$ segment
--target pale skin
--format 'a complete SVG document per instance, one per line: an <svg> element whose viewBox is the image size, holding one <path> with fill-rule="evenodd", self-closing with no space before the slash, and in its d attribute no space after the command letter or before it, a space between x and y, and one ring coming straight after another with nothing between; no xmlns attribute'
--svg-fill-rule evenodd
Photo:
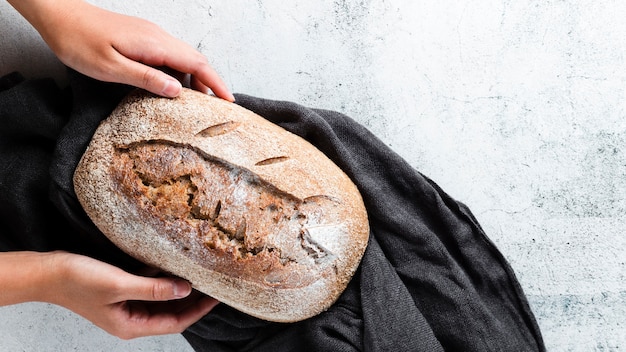
<svg viewBox="0 0 626 352"><path fill-rule="evenodd" d="M64 252L0 252L0 305L9 305L27 302L46 302L64 307L80 315L112 335L125 339L129 339L144 336L179 333L211 311L219 303L214 299L191 290L191 285L182 279L161 277L157 278L134 275L113 266L85 256Z"/></svg>
<svg viewBox="0 0 626 352"><path fill-rule="evenodd" d="M234 98L218 74L209 64L206 57L189 45L171 36L154 23L135 17L120 14L105 10L81 0L7 0L34 27L52 50L63 63L86 75L102 81L122 83L142 88L159 95L174 97L180 94L182 87L178 80L154 67L165 67L190 77L192 88L207 93L210 89L217 96L233 102Z"/></svg>
<svg viewBox="0 0 626 352"><path fill-rule="evenodd" d="M66 308L80 315L111 334L126 339L146 336L179 333L207 314L218 304L217 300L195 292L187 281L171 277L153 277L129 273L109 264L81 255L59 252L12 252L0 253L0 306L36 301L52 303ZM122 83L138 87L166 97L177 97L183 89L180 81L156 68L167 68L179 78L188 76L192 88L207 93L211 91L217 96L233 102L234 97L203 55L187 44L173 37L151 22L138 18L119 14L99 8L81 0L7 0L37 30L50 48L64 64L86 75L102 81Z"/></svg>

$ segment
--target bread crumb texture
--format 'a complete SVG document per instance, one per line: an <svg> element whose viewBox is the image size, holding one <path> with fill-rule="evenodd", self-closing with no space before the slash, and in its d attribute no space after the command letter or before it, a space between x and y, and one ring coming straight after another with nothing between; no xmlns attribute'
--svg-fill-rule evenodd
<svg viewBox="0 0 626 352"><path fill-rule="evenodd" d="M111 173L120 192L133 201L143 219L169 236L182 250L187 251L211 269L229 276L246 277L261 284L284 288L302 287L311 283L332 263L333 253L312 239L307 227L340 226L333 208L340 204L330 196L320 195L301 200L279 190L247 170L214 158L188 145L178 145L162 141L144 141L116 149L111 167ZM199 245L203 247L199 250L189 251ZM324 202L325 208L319 206Z"/></svg>
<svg viewBox="0 0 626 352"><path fill-rule="evenodd" d="M320 313L335 302L356 271L366 247L369 235L367 213L357 188L343 171L310 143L238 105L185 88L176 99L161 98L138 89L126 97L96 131L75 172L74 187L81 205L97 227L118 247L139 260L190 281L195 288L235 308L260 318L275 321L297 321Z"/></svg>

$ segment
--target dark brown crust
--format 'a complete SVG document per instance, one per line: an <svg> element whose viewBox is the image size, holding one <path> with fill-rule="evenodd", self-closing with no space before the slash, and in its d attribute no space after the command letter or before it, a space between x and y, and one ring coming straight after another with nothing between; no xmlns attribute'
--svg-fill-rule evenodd
<svg viewBox="0 0 626 352"><path fill-rule="evenodd" d="M194 287L248 314L274 321L297 321L314 315L328 308L345 288L356 269L365 249L369 232L366 212L357 189L342 171L309 143L235 104L186 89L177 99L160 98L139 90L129 95L97 130L75 173L74 180L76 193L85 210L102 232L121 248L138 259L191 281Z"/></svg>
<svg viewBox="0 0 626 352"><path fill-rule="evenodd" d="M257 177L249 171L213 158L190 146L182 146L160 141L142 141L129 146L116 147L110 171L118 191L132 201L142 220L166 234L172 234L170 240L177 243L186 254L206 268L237 278L246 277L252 282L277 288L296 288L308 285L326 271L332 255L308 237L306 227L312 202L307 203L282 192ZM246 195L244 203L233 198L231 189L238 189L238 193ZM329 211L325 221L337 222ZM189 251L193 247L201 248L203 251Z"/></svg>

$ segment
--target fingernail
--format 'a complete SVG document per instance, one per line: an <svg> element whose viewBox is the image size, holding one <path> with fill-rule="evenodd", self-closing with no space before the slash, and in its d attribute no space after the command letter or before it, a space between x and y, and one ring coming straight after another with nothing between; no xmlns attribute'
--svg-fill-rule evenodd
<svg viewBox="0 0 626 352"><path fill-rule="evenodd" d="M166 83L161 93L164 96L171 97L175 97L179 95L181 91L182 87L181 83L174 79L171 78L167 79Z"/></svg>
<svg viewBox="0 0 626 352"><path fill-rule="evenodd" d="M174 282L174 297L177 298L182 298L188 296L191 292L191 286L188 282L179 280L175 281Z"/></svg>

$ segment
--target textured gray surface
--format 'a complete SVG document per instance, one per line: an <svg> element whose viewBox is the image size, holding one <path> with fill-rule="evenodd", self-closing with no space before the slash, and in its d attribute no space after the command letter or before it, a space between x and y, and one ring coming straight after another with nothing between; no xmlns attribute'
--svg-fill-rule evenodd
<svg viewBox="0 0 626 352"><path fill-rule="evenodd" d="M626 3L618 1L521 1L498 0L476 1L320 1L236 0L216 2L159 0L126 2L110 0L92 1L119 12L148 18L203 51L233 91L340 111L358 120L454 197L466 203L513 266L535 312L550 351L618 351L626 349L626 240L623 233L626 223L626 63ZM0 351L184 351L188 348L180 336L155 337L127 342L117 340L63 309L34 303L0 308ZM18 69L31 76L53 75L63 82L63 70L32 29L5 3L0 1L0 74Z"/></svg>

